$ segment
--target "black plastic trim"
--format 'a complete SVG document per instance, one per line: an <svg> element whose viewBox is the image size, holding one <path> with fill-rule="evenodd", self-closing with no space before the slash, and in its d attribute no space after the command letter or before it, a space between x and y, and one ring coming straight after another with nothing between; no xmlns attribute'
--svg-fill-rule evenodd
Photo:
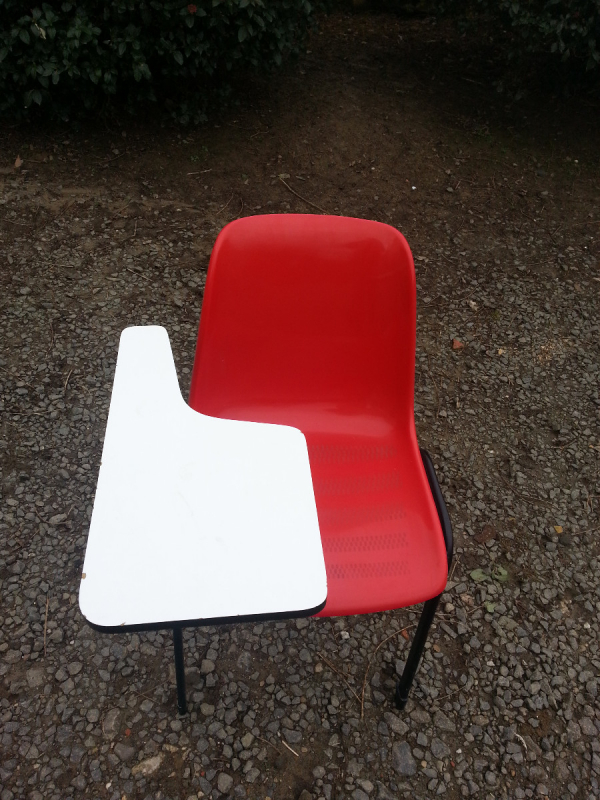
<svg viewBox="0 0 600 800"><path fill-rule="evenodd" d="M147 631L167 630L176 628L214 626L229 624L283 620L313 616L325 607L326 600L321 604L308 610L259 614L255 615L243 615L231 617L167 621L157 623L111 626L104 626L93 623L84 617L85 621L92 629L105 633L125 633Z"/></svg>
<svg viewBox="0 0 600 800"><path fill-rule="evenodd" d="M432 495L435 503L443 533L447 555L448 567L451 565L453 554L453 536L451 522L435 471L432 459L429 453L425 450L421 448L420 452Z"/></svg>

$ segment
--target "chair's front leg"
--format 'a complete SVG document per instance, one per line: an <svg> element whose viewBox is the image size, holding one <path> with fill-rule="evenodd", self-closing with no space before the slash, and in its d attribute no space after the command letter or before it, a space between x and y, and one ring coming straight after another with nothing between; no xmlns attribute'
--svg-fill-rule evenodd
<svg viewBox="0 0 600 800"><path fill-rule="evenodd" d="M173 638L175 662L175 668L177 688L177 700L179 713L183 715L187 713L185 677L182 634L182 628L179 626L173 628Z"/></svg>
<svg viewBox="0 0 600 800"><path fill-rule="evenodd" d="M415 674L418 668L425 644L441 595L439 595L425 602L418 625L401 678L397 684L395 698L396 705L399 710L403 710L406 705Z"/></svg>

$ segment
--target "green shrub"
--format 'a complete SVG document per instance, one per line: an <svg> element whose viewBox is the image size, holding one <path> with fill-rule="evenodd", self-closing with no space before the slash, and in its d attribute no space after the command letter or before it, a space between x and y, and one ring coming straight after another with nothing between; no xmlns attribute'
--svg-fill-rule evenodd
<svg viewBox="0 0 600 800"><path fill-rule="evenodd" d="M553 53L559 54L564 61L570 59L584 63L587 70L600 68L600 0L530 0L526 2L516 2L512 0L501 0L494 5L507 15L514 29L519 33L523 46L527 51Z"/></svg>
<svg viewBox="0 0 600 800"><path fill-rule="evenodd" d="M384 11L404 16L415 15L434 16L440 14L455 18L465 29L486 31L500 28L517 34L512 38L510 55L518 58L528 53L555 55L585 69L600 71L600 0L333 0L334 7L346 10L369 11L373 12Z"/></svg>
<svg viewBox="0 0 600 800"><path fill-rule="evenodd" d="M550 56L555 55L577 67L600 71L600 0L446 0L439 5L444 11L474 26L482 16L488 26L498 26L514 33L511 49L511 55L518 58L530 53Z"/></svg>
<svg viewBox="0 0 600 800"><path fill-rule="evenodd" d="M173 106L192 109L200 115L215 92L226 92L235 76L253 70L264 70L279 65L285 57L300 51L314 17L314 5L306 0L194 0L83 0L59 2L25 3L20 0L0 0L0 113L19 117L37 109L65 117L79 110L96 108L111 98L119 98L132 109L149 100L169 100Z"/></svg>

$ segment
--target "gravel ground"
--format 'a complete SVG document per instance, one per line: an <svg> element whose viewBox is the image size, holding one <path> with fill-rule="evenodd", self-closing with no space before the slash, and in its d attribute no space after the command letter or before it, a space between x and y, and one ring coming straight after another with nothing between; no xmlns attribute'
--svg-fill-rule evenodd
<svg viewBox="0 0 600 800"><path fill-rule="evenodd" d="M8 175L1 190L2 252L0 391L1 508L0 513L0 800L16 798L234 798L391 800L399 797L600 798L599 610L600 382L599 272L593 235L578 227L554 228L566 212L559 199L549 213L516 214L500 190L485 211L473 199L465 201L454 183L430 196L429 225L403 225L415 252L419 291L416 414L420 440L432 453L455 526L456 555L450 579L406 712L399 714L390 702L417 615L409 610L359 617L186 630L184 637L191 714L177 718L171 643L168 634L102 635L87 627L78 611L77 595L120 331L128 324L163 324L170 334L183 392L187 392L208 253L224 220L218 198L207 197L201 213L191 211L176 180L155 195L128 177L75 190L64 177L40 181L24 174ZM287 210L294 199L279 186L273 210ZM357 201L346 213L377 217ZM442 206L461 217L444 217Z"/></svg>

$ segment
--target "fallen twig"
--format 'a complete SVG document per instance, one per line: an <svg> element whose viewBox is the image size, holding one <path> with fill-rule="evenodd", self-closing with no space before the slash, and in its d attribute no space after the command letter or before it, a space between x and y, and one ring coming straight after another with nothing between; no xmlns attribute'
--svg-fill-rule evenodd
<svg viewBox="0 0 600 800"><path fill-rule="evenodd" d="M144 693L144 692L132 690L132 694L142 697L151 701L152 702L154 702L153 698L147 694ZM156 688L157 688L159 684L156 685L147 691L153 692Z"/></svg>
<svg viewBox="0 0 600 800"><path fill-rule="evenodd" d="M10 223L22 226L26 226L30 227L34 225L36 223L21 222L14 220L12 220L7 217L2 217L3 221L10 222Z"/></svg>
<svg viewBox="0 0 600 800"><path fill-rule="evenodd" d="M437 611L436 615L436 619L450 620L454 618L454 613L446 613ZM481 604L473 607L469 610L464 612L466 616L468 616L474 613L484 607L486 604L485 602Z"/></svg>
<svg viewBox="0 0 600 800"><path fill-rule="evenodd" d="M337 669L320 651L318 655L327 665L331 669L343 679L345 683L348 688L352 693L358 702L360 703L360 698L356 692L349 683L346 677L342 672Z"/></svg>
<svg viewBox="0 0 600 800"><path fill-rule="evenodd" d="M130 197L124 206L123 206L113 214L112 219L114 219L119 215L130 205L134 198Z"/></svg>
<svg viewBox="0 0 600 800"><path fill-rule="evenodd" d="M125 155L126 155L126 151L125 151L105 161L103 159L101 162L102 166L105 167L109 164L119 159Z"/></svg>
<svg viewBox="0 0 600 800"><path fill-rule="evenodd" d="M440 697L435 698L436 702L438 702L446 699L461 691L462 687L460 687Z"/></svg>
<svg viewBox="0 0 600 800"><path fill-rule="evenodd" d="M515 737L521 741L527 753L527 749L528 751L527 745L524 738L519 734L515 732Z"/></svg>
<svg viewBox="0 0 600 800"><path fill-rule="evenodd" d="M142 273L132 269L128 267L125 268L125 269L135 275L144 279L148 281L150 279Z"/></svg>
<svg viewBox="0 0 600 800"><path fill-rule="evenodd" d="M271 746L277 753L281 755L281 752L273 743L266 739L260 736L256 736L256 738Z"/></svg>
<svg viewBox="0 0 600 800"><path fill-rule="evenodd" d="M217 210L216 215L218 215L220 214L228 207L232 200L234 195L232 194L230 198L226 204L218 211Z"/></svg>
<svg viewBox="0 0 600 800"><path fill-rule="evenodd" d="M44 657L46 656L47 638L47 627L48 617L49 601L49 597L47 594L46 600L45 611L44 632L43 643L44 653Z"/></svg>
<svg viewBox="0 0 600 800"><path fill-rule="evenodd" d="M250 139L254 138L259 135L262 134L268 133L270 129L268 127L265 131L260 130L256 132L250 136Z"/></svg>
<svg viewBox="0 0 600 800"><path fill-rule="evenodd" d="M514 494L520 499L531 504L540 503L556 510L558 506L548 501L538 497L528 497L520 493L506 480L501 475L500 477L503 483L508 487L510 491Z"/></svg>
<svg viewBox="0 0 600 800"><path fill-rule="evenodd" d="M14 378L21 381L26 385L33 389L35 388L28 382L23 380L21 377L17 376L13 376L13 374L7 369L3 367L0 367L0 371L1 371Z"/></svg>
<svg viewBox="0 0 600 800"><path fill-rule="evenodd" d="M52 224L62 217L67 210L75 203L75 199L69 200L65 202L62 206L60 210L48 224Z"/></svg>
<svg viewBox="0 0 600 800"><path fill-rule="evenodd" d="M279 176L279 180L283 183L286 188L304 202L310 206L320 211L324 214L328 214L328 212L318 205L305 198L293 189L284 179Z"/></svg>
<svg viewBox="0 0 600 800"><path fill-rule="evenodd" d="M457 556L455 556L452 565L449 576L448 577L448 582L451 581L454 575L457 566L461 559Z"/></svg>
<svg viewBox="0 0 600 800"><path fill-rule="evenodd" d="M282 739L282 744L292 753L298 758L299 758L299 754L292 748L283 740Z"/></svg>
<svg viewBox="0 0 600 800"><path fill-rule="evenodd" d="M68 373L65 380L63 388L63 392L66 393L66 392L70 378L75 368L71 368Z"/></svg>
<svg viewBox="0 0 600 800"><path fill-rule="evenodd" d="M360 704L361 702L361 719L364 719L364 699L368 675L371 665L376 654L381 647L391 639L407 631L411 628L416 627L416 623L406 626L401 629L396 631L381 641L374 650L369 660L365 673L363 681Z"/></svg>

